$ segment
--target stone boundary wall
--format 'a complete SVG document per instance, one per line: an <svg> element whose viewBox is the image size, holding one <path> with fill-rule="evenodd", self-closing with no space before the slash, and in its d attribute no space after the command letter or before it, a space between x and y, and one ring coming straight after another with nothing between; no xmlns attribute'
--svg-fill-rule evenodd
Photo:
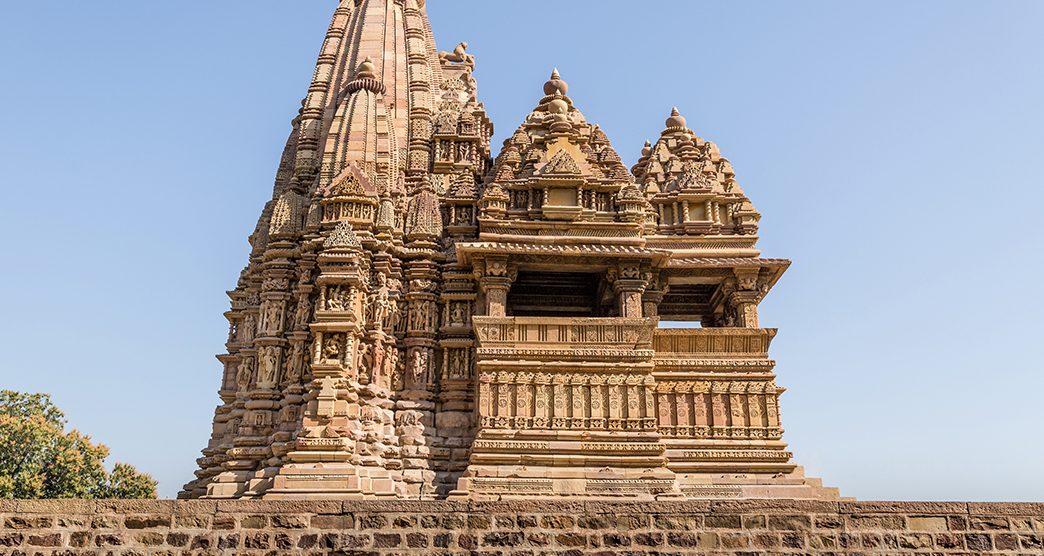
<svg viewBox="0 0 1044 556"><path fill-rule="evenodd" d="M761 501L600 502L566 501L436 502L407 501L0 501L0 556L73 555L275 555L410 556L433 555L474 556L607 555L624 556L798 554L1044 554L1044 503L968 503Z"/></svg>

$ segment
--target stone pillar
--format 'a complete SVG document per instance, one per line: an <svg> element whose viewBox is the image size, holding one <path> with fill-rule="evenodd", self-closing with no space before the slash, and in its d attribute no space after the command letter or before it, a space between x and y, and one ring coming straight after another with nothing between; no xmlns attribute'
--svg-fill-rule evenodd
<svg viewBox="0 0 1044 556"><path fill-rule="evenodd" d="M495 317L507 317L507 296L515 275L509 268L506 258L486 258L485 266L480 275L480 283L485 299L485 315Z"/></svg>
<svg viewBox="0 0 1044 556"><path fill-rule="evenodd" d="M647 285L641 296L642 308L643 317L654 318L658 317L658 308L667 292L666 280L661 280L657 274L651 272L645 274Z"/></svg>
<svg viewBox="0 0 1044 556"><path fill-rule="evenodd" d="M608 277L617 296L618 307L620 316L624 318L643 318L643 294L648 283L647 276L643 276L638 262L628 261L620 264L616 272L610 272Z"/></svg>
<svg viewBox="0 0 1044 556"><path fill-rule="evenodd" d="M735 326L746 328L759 328L757 306L761 296L758 286L759 269L735 269L737 291L732 294L730 300L735 312Z"/></svg>
<svg viewBox="0 0 1044 556"><path fill-rule="evenodd" d="M406 275L409 284L406 295L408 307L406 337L406 360L402 390L396 403L396 433L400 440L405 494L409 498L432 498L435 494L435 474L431 465L431 447L434 434L434 420L436 381L436 355L438 344L436 338L439 323L437 286L441 277L439 265L429 258L412 260L407 264Z"/></svg>

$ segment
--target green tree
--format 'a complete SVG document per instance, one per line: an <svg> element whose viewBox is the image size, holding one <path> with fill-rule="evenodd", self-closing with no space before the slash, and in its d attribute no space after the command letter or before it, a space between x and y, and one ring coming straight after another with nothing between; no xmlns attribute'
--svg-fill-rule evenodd
<svg viewBox="0 0 1044 556"><path fill-rule="evenodd" d="M108 448L100 444L93 444L88 437L75 430L65 431L66 421L64 415L53 403L48 394L27 394L3 389L0 393L0 498L38 499L43 498L155 498L157 482L129 465L117 463L111 473L105 469L104 461L109 455Z"/></svg>

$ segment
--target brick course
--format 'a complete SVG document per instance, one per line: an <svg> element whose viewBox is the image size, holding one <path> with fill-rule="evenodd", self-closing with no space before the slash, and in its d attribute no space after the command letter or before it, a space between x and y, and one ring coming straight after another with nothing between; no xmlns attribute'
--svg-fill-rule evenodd
<svg viewBox="0 0 1044 556"><path fill-rule="evenodd" d="M1044 554L1044 504L876 502L823 502L790 500L653 502L649 503L558 501L447 502L405 501L0 501L0 556L141 556L210 555L452 556L597 556L606 555L639 556L819 554Z"/></svg>

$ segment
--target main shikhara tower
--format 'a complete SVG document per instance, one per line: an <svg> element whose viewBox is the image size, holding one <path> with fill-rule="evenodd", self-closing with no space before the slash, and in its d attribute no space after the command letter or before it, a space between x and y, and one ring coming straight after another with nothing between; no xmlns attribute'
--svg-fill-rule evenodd
<svg viewBox="0 0 1044 556"><path fill-rule="evenodd" d="M277 172L274 191L250 239L250 260L231 296L230 331L212 437L182 498L340 498L484 499L517 497L742 498L836 498L838 493L802 476L783 440L774 363L766 354L776 330L759 327L757 306L789 265L787 260L761 258L756 248L759 214L736 181L733 169L714 144L695 135L675 109L657 142L646 145L636 166L628 170L602 130L584 119L557 70L534 98L536 106L492 159L490 118L477 98L473 58L463 43L451 52L437 52L423 0L341 0ZM665 329L660 321L694 321L702 327Z"/></svg>

